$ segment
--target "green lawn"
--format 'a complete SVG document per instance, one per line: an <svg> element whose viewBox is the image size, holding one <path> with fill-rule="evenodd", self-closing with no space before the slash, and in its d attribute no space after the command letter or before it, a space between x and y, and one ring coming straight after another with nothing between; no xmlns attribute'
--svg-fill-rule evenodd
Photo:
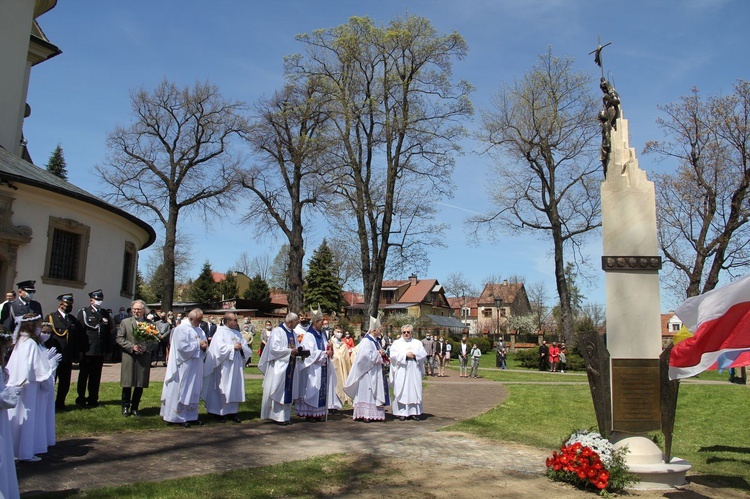
<svg viewBox="0 0 750 499"><path fill-rule="evenodd" d="M121 431L140 431L166 428L166 424L159 415L161 394L163 383L155 382L145 389L139 410L141 417L121 417L121 388L119 383L102 383L100 389L99 406L95 408L79 408L75 406L75 384L66 399L66 404L69 410L63 413L56 414L57 437L63 438L105 434ZM260 413L262 386L262 379L245 380L247 402L241 403L239 415L244 419L258 418ZM205 417L205 409L200 407L201 419L210 424L213 419Z"/></svg>
<svg viewBox="0 0 750 499"><path fill-rule="evenodd" d="M727 384L723 385L682 384L680 389L673 440L673 455L688 460L693 466L693 471L707 475L731 487L750 490L750 434L747 430L747 409L750 405L750 391L747 387ZM503 404L476 418L451 425L446 431L463 431L480 437L501 441L512 441L544 448L555 449L572 430L597 426L588 385L512 385L508 387L509 396Z"/></svg>
<svg viewBox="0 0 750 499"><path fill-rule="evenodd" d="M502 404L480 416L448 427L447 431L463 431L486 439L515 442L553 450L572 430L595 427L595 417L586 378L582 373L567 374L486 370L479 373L486 378L515 382L575 381L582 384L508 384L509 397ZM724 485L750 492L750 436L745 419L750 402L750 390L746 387L727 383L706 385L683 383L680 389L672 453L691 462L694 471ZM184 490L194 491L194 496L219 497L273 497L278 496L319 497L360 475L358 467L345 466L340 455L304 461L304 466L309 472L300 472L300 462L255 469L250 473L243 473L243 481L236 480L236 472L225 473L151 484L140 484L124 487L102 489L85 493L84 497L184 497ZM120 386L115 383L104 383L102 387L99 408L79 409L72 405L75 397L72 393L67 400L72 410L57 417L58 436L62 438L118 432L163 429L165 424L159 416L161 383L155 383L143 393L142 418L123 418L120 414ZM241 405L240 414L245 420L259 417L261 390L261 379L246 380L248 401ZM726 381L727 374L703 373L699 378ZM494 367L494 354L482 357L482 366ZM307 482L307 476L318 476L311 482ZM213 422L201 415L209 425ZM59 493L52 497L66 497Z"/></svg>

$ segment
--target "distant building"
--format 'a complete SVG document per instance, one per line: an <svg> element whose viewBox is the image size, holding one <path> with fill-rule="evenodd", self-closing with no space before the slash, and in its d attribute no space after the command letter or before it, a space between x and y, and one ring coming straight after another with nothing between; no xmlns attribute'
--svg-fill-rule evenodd
<svg viewBox="0 0 750 499"><path fill-rule="evenodd" d="M138 251L151 245L156 237L154 229L145 222L33 164L23 134L23 120L31 115L31 109L26 100L32 67L60 54L61 50L49 41L35 19L56 7L56 0L3 0L0 5L0 286L3 292L15 288L14 284L21 280L36 280L36 298L46 312L57 308L56 296L66 292L73 292L77 308L89 304L88 292L100 288L104 291L105 307L117 310L120 306L128 307L134 296ZM57 92L54 82L49 82L49 92Z"/></svg>
<svg viewBox="0 0 750 499"><path fill-rule="evenodd" d="M403 314L418 318L425 315L430 315L452 317L451 307L445 294L445 290L436 279L418 279L417 274L413 274L406 280L388 280L382 282L378 308L385 314ZM348 315L363 315L367 307L362 297L362 301L346 307Z"/></svg>
<svg viewBox="0 0 750 499"><path fill-rule="evenodd" d="M661 314L661 329L662 347L665 348L672 342L674 337L680 330L683 324L681 320L675 315L674 311L670 311L669 313Z"/></svg>
<svg viewBox="0 0 750 499"><path fill-rule="evenodd" d="M453 298L447 298L452 310L452 315L463 323L469 331L469 335L473 336L478 334L478 305L479 297L455 297Z"/></svg>

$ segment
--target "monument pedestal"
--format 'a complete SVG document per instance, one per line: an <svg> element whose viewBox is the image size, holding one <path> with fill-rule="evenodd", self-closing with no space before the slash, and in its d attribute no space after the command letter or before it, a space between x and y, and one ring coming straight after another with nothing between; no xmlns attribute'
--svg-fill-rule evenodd
<svg viewBox="0 0 750 499"><path fill-rule="evenodd" d="M606 178L601 187L603 247L602 267L606 274L606 309L607 349L610 355L612 432L610 439L617 449L627 445L626 465L640 480L632 489L668 489L687 484L685 474L692 466L678 457L665 462L661 449L645 436L649 431L665 430L660 399L660 356L662 352L659 278L658 273L661 267L657 235L654 185L639 166L635 151L629 147L628 121L620 115L610 135L610 150L607 156Z"/></svg>
<svg viewBox="0 0 750 499"><path fill-rule="evenodd" d="M661 450L651 439L643 436L620 434L614 432L610 439L617 449L627 446L628 450L625 460L630 472L639 478L639 482L628 488L636 490L666 490L683 486L687 484L686 473L691 469L691 465L686 461L676 457L671 459L669 463L664 462Z"/></svg>

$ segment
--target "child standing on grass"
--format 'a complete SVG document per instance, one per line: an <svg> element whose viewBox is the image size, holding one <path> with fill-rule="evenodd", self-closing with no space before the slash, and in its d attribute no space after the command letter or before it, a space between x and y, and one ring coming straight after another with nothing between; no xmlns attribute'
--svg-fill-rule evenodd
<svg viewBox="0 0 750 499"><path fill-rule="evenodd" d="M478 378L478 372L479 360L482 354L476 343L474 343L471 352L472 364L469 376L470 377Z"/></svg>

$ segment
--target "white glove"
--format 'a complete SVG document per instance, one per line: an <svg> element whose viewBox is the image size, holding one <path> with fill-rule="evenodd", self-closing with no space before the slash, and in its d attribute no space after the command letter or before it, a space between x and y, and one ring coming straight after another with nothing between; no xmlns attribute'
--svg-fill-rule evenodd
<svg viewBox="0 0 750 499"><path fill-rule="evenodd" d="M49 358L49 365L51 370L54 371L58 366L62 358L62 354L57 354ZM53 382L54 380L54 375L53 377Z"/></svg>
<svg viewBox="0 0 750 499"><path fill-rule="evenodd" d="M19 387L8 385L0 394L0 409L6 409L15 407L17 405L19 394L21 390L21 387Z"/></svg>
<svg viewBox="0 0 750 499"><path fill-rule="evenodd" d="M51 359L57 352L56 347L53 347L47 350L48 359Z"/></svg>

